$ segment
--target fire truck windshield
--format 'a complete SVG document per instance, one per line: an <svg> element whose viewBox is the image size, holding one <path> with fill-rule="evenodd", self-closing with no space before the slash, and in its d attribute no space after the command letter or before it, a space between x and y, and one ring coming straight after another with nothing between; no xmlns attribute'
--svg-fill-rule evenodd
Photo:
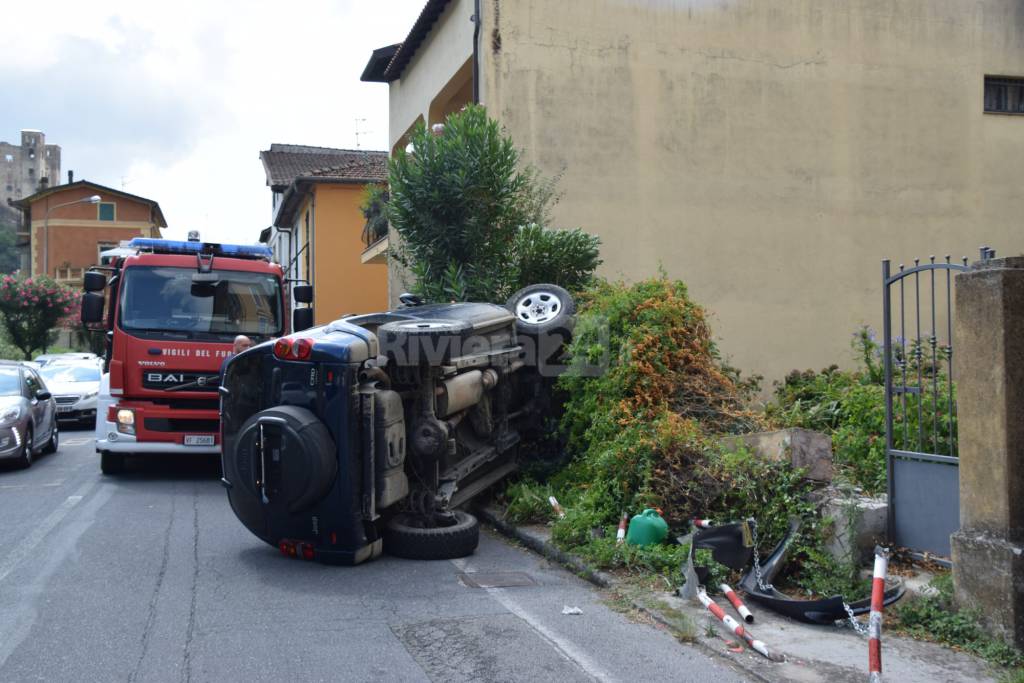
<svg viewBox="0 0 1024 683"><path fill-rule="evenodd" d="M242 334L260 337L276 336L282 334L281 292L279 279L271 274L222 270L212 271L216 279L194 280L196 269L137 266L125 269L121 287L119 325L126 331L147 333L146 337L161 333L168 333L177 338L184 337L200 339L226 337Z"/></svg>

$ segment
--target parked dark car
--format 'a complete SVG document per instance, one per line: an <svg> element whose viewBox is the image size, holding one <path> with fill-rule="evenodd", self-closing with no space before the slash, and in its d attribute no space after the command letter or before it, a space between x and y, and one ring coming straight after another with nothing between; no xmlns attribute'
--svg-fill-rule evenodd
<svg viewBox="0 0 1024 683"><path fill-rule="evenodd" d="M36 370L16 362L0 362L0 460L13 460L21 467L29 467L37 453L56 453L59 443L59 433L56 418L57 411L55 402Z"/></svg>
<svg viewBox="0 0 1024 683"><path fill-rule="evenodd" d="M249 531L286 554L327 563L356 564L386 552L418 560L462 557L475 551L480 533L477 520L459 507L517 468L520 442L552 428L551 389L555 376L548 362L557 358L573 327L574 303L566 290L550 285L537 285L520 291L504 306L482 303L420 304L414 297L402 296L406 305L396 310L347 318L254 347L230 360L226 368L221 405L223 479L232 509Z"/></svg>

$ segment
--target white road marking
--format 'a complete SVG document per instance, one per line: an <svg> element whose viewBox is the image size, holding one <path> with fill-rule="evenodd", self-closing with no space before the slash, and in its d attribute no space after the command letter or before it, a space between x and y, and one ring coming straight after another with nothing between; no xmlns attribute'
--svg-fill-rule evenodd
<svg viewBox="0 0 1024 683"><path fill-rule="evenodd" d="M91 438L77 438L75 439L67 439L62 441L61 444L63 446L78 446L88 444L94 440Z"/></svg>
<svg viewBox="0 0 1024 683"><path fill-rule="evenodd" d="M65 563L68 555L74 551L78 540L93 524L97 511L107 504L115 489L109 484L100 487L97 493L89 497L82 506L79 513L53 534L48 551L40 556L32 566L33 571L14 592L15 600L0 615L0 670L10 656L30 634L38 612L36 601L45 594L44 588L58 569ZM11 557L16 554L23 559L59 523L60 519L79 504L96 483L92 482L80 488L75 495L71 496L32 532L33 543L28 536L3 563L0 575L0 582L19 562Z"/></svg>
<svg viewBox="0 0 1024 683"><path fill-rule="evenodd" d="M572 643L545 626L534 616L525 610L511 595L506 589L498 588L483 588L487 593L496 600L511 613L522 620L543 638L549 642L558 652L581 668L585 673L599 681L615 681L613 677ZM471 566L465 559L454 559L450 561L462 572L473 571Z"/></svg>
<svg viewBox="0 0 1024 683"><path fill-rule="evenodd" d="M20 562L27 558L48 533L72 510L95 485L96 481L94 480L85 484L56 508L26 536L0 562L0 583L8 576Z"/></svg>

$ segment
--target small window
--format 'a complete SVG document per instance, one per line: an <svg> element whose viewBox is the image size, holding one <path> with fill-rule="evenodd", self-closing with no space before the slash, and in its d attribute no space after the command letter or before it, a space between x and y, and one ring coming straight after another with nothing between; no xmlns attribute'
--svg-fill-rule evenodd
<svg viewBox="0 0 1024 683"><path fill-rule="evenodd" d="M35 169L30 167L29 169L28 167L28 174L30 177L34 177L35 171Z"/></svg>
<svg viewBox="0 0 1024 683"><path fill-rule="evenodd" d="M95 263L105 265L101 256L102 252L115 248L119 245L113 242L97 242L97 257Z"/></svg>
<svg viewBox="0 0 1024 683"><path fill-rule="evenodd" d="M13 163L15 157L11 154L5 154L5 161L9 163Z"/></svg>
<svg viewBox="0 0 1024 683"><path fill-rule="evenodd" d="M103 221L116 221L115 203L98 203L98 220Z"/></svg>
<svg viewBox="0 0 1024 683"><path fill-rule="evenodd" d="M1017 78L985 76L984 110L989 113L1024 114L1024 78Z"/></svg>

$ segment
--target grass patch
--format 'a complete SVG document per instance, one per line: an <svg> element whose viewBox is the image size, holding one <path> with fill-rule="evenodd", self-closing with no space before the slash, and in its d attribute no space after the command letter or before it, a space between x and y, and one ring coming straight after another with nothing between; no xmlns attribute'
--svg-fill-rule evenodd
<svg viewBox="0 0 1024 683"><path fill-rule="evenodd" d="M930 594L910 599L905 599L892 608L886 616L886 629L918 639L944 644L973 654L993 664L1017 669L1007 673L1009 680L1024 681L1024 654L1011 645L989 634L980 624L977 612L958 609L953 603L952 574L945 574L935 578L929 585L933 589Z"/></svg>

